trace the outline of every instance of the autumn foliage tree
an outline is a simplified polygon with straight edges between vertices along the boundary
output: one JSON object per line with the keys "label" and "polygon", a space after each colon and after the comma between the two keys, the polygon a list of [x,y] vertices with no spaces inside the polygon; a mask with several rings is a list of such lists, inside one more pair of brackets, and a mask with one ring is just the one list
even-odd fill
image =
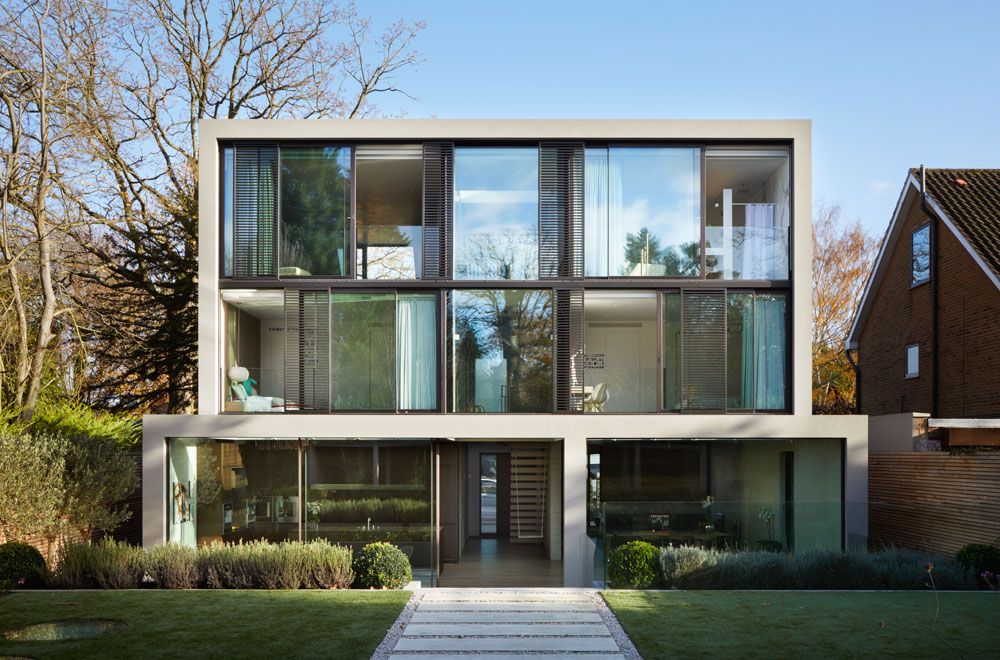
{"label": "autumn foliage tree", "polygon": [[821,205],[814,213],[813,233],[812,292],[812,327],[813,411],[819,414],[853,414],[856,386],[854,373],[845,354],[846,339],[880,243],[861,226],[860,222],[848,223],[842,219],[839,204]]}

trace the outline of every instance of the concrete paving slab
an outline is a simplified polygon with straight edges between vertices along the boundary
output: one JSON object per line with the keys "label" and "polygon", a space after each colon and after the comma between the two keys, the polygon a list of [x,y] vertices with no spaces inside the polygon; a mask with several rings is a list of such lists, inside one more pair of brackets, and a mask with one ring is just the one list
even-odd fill
{"label": "concrete paving slab", "polygon": [[467,591],[444,591],[436,590],[427,592],[423,598],[423,602],[430,602],[447,601],[451,602],[472,601],[493,601],[497,602],[518,601],[574,602],[590,602],[590,594],[580,592],[574,593],[557,592],[553,593],[537,592],[489,592]]}
{"label": "concrete paving slab", "polygon": [[403,636],[398,642],[393,652],[410,651],[457,651],[472,652],[495,651],[555,651],[564,653],[581,651],[614,652],[618,651],[617,643],[610,637],[466,637],[407,637]]}
{"label": "concrete paving slab", "polygon": [[534,653],[530,654],[510,653],[472,653],[436,654],[432,655],[419,653],[394,653],[390,656],[389,660],[427,660],[436,656],[446,660],[624,660],[624,656],[619,653],[588,653],[584,654],[566,653]]}
{"label": "concrete paving slab", "polygon": [[540,622],[557,623],[599,623],[603,621],[596,611],[562,612],[550,612],[536,613],[532,611],[518,612],[475,611],[467,612],[424,610],[418,608],[413,614],[410,623],[532,623]]}
{"label": "concrete paving slab", "polygon": [[418,611],[522,611],[542,612],[546,611],[561,612],[584,611],[584,612],[595,611],[592,602],[584,603],[567,603],[557,602],[553,603],[539,602],[507,602],[503,603],[489,602],[478,602],[472,601],[459,603],[439,601],[437,602],[423,602],[418,606]]}
{"label": "concrete paving slab", "polygon": [[432,623],[424,624],[411,622],[403,631],[403,636],[421,636],[426,635],[441,636],[482,635],[490,636],[545,635],[569,635],[610,636],[610,632],[604,623],[514,623],[460,623],[456,624]]}

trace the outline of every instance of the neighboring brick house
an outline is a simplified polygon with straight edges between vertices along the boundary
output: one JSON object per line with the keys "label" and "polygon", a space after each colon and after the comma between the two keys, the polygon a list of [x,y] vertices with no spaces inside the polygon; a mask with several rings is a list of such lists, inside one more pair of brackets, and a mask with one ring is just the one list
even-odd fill
{"label": "neighboring brick house", "polygon": [[890,544],[950,554],[967,542],[995,543],[1000,534],[1000,513],[995,494],[1000,482],[1000,456],[976,449],[1000,444],[1000,170],[914,169],[909,172],[846,344],[858,357],[858,412],[869,415],[869,524],[871,545]]}
{"label": "neighboring brick house", "polygon": [[914,168],[907,179],[848,340],[848,347],[858,351],[859,377],[859,412],[873,416],[912,412],[928,413],[935,418],[969,418],[1000,417],[1000,202],[1000,170],[926,169],[926,198],[921,205],[921,171]]}

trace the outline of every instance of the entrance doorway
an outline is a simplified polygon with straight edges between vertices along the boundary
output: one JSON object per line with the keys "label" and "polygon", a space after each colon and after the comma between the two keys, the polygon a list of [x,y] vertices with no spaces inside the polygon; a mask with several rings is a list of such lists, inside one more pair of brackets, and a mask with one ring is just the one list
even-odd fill
{"label": "entrance doorway", "polygon": [[439,443],[440,559],[437,584],[444,587],[491,587],[562,586],[562,443],[558,441],[459,440]]}

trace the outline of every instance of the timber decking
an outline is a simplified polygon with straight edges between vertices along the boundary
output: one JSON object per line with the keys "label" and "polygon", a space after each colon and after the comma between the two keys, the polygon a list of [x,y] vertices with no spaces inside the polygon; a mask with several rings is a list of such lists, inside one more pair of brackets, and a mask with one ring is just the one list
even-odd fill
{"label": "timber decking", "polygon": [[482,539],[474,538],[468,540],[459,562],[454,564],[444,564],[438,580],[439,587],[563,587],[562,561],[550,561],[542,544],[511,543],[501,539]]}

